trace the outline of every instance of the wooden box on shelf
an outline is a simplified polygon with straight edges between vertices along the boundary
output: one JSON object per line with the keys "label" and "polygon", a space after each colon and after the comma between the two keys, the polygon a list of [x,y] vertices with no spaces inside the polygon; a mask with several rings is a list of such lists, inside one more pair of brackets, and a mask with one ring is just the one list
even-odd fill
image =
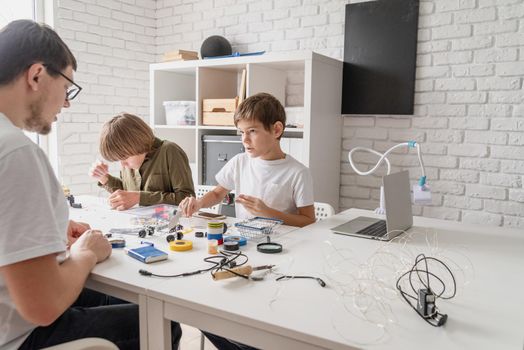
{"label": "wooden box on shelf", "polygon": [[233,119],[235,111],[238,105],[238,97],[227,99],[203,99],[202,105],[203,117],[202,125],[223,126],[234,126],[234,122]]}

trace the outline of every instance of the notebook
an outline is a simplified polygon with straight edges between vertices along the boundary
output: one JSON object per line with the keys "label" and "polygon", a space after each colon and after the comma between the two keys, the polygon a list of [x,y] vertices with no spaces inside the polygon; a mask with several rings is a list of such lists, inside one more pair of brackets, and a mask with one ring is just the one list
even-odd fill
{"label": "notebook", "polygon": [[392,174],[383,177],[384,196],[386,216],[386,220],[361,216],[340,225],[330,229],[335,233],[387,241],[392,239],[411,227],[413,223],[409,177],[409,171],[404,171]]}
{"label": "notebook", "polygon": [[165,260],[168,258],[168,254],[156,248],[151,244],[147,244],[142,246],[134,248],[125,249],[125,252],[130,256],[144,263],[150,263],[158,261]]}

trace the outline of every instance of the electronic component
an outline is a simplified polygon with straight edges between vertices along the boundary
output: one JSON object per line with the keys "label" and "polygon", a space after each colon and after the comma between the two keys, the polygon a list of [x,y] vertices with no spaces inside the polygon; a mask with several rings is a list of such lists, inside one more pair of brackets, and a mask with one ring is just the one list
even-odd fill
{"label": "electronic component", "polygon": [[419,289],[418,294],[417,310],[422,316],[426,318],[431,317],[436,313],[435,304],[435,295],[428,289]]}
{"label": "electronic component", "polygon": [[[410,270],[402,274],[396,282],[396,286],[402,297],[417,313],[421,317],[428,323],[435,327],[439,327],[445,324],[448,316],[438,312],[436,305],[437,298],[446,299],[450,299],[454,297],[456,293],[456,284],[454,275],[445,263],[438,259],[431,257],[427,257],[423,254],[419,254],[415,259],[415,263]],[[447,270],[453,282],[453,292],[447,296],[443,296],[446,289],[442,276],[438,276],[428,270],[428,261],[432,261],[439,264]],[[418,281],[424,288],[418,289],[417,296],[411,295],[402,289],[401,285],[402,279],[407,279],[409,283],[410,288],[415,291],[413,276],[418,276]],[[430,281],[432,278],[436,279],[442,287],[441,293],[434,293],[430,286]],[[417,300],[416,307],[410,300]],[[417,266],[423,262],[426,267]]]}

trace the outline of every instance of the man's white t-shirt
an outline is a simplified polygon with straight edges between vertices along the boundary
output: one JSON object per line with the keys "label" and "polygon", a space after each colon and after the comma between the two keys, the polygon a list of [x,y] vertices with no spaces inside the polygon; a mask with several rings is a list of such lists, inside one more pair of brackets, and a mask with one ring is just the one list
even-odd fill
{"label": "man's white t-shirt", "polygon": [[[297,208],[314,204],[313,185],[313,180],[308,168],[289,155],[282,159],[269,161],[251,157],[246,153],[240,153],[234,157],[217,173],[216,178],[218,184],[228,190],[234,190],[237,196],[241,194],[253,196],[259,198],[269,207],[285,213],[298,214]],[[239,204],[235,204],[236,218],[246,219],[255,217]]]}
{"label": "man's white t-shirt", "polygon": [[[67,243],[68,209],[61,187],[46,156],[40,148],[35,144],[1,112],[0,114],[0,263],[1,267],[37,257],[65,251]],[[0,273],[0,350],[17,349],[36,326],[24,320],[17,311],[15,305],[8,292],[5,281]]]}

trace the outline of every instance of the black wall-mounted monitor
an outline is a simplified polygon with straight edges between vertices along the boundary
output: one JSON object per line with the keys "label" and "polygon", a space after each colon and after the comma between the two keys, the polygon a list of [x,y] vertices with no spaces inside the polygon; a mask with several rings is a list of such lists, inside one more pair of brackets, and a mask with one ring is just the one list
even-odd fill
{"label": "black wall-mounted monitor", "polygon": [[380,0],[346,5],[343,81],[342,102],[342,114],[413,114],[416,61],[419,4],[419,0]]}

